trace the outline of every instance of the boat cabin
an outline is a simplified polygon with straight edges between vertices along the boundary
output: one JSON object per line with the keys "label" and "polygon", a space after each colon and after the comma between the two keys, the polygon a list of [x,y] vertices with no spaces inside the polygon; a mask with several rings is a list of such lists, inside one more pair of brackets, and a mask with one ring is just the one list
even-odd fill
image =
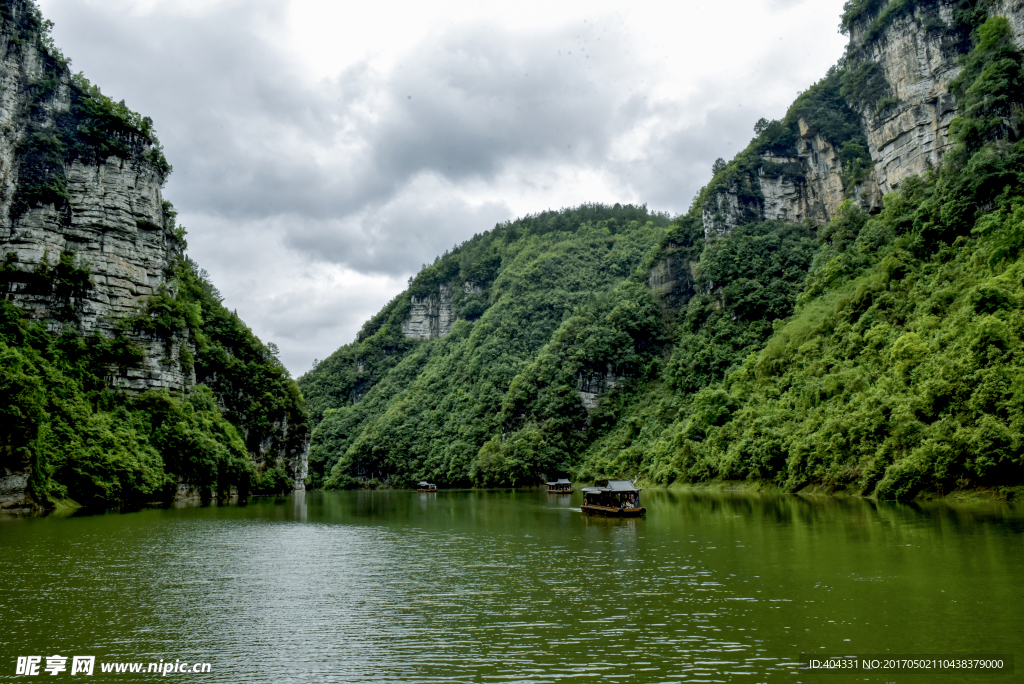
{"label": "boat cabin", "polygon": [[562,478],[552,482],[547,482],[547,489],[548,493],[563,494],[573,493],[572,483],[567,479]]}
{"label": "boat cabin", "polygon": [[418,482],[418,492],[429,493],[437,493],[437,485],[423,481]]}
{"label": "boat cabin", "polygon": [[583,487],[584,499],[581,510],[585,513],[621,516],[637,516],[644,515],[646,511],[640,504],[640,491],[628,480],[599,481],[592,487]]}

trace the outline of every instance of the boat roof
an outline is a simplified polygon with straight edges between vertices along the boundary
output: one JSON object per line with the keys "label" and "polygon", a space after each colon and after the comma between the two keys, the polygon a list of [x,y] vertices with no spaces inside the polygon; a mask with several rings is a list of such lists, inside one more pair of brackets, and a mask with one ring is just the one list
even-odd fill
{"label": "boat roof", "polygon": [[609,480],[605,486],[586,487],[581,490],[584,492],[596,493],[607,492],[638,492],[642,490],[636,488],[630,480]]}
{"label": "boat roof", "polygon": [[435,486],[425,481],[420,481],[419,483],[418,481],[418,486],[424,487],[425,486]]}
{"label": "boat roof", "polygon": [[546,484],[548,485],[563,484],[571,484],[570,480],[563,478],[561,478],[556,481],[552,482],[547,482]]}

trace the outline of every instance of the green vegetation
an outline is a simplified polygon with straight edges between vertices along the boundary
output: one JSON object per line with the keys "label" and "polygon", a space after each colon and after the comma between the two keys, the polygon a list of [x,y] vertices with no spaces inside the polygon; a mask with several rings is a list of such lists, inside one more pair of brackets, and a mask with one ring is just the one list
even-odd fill
{"label": "green vegetation", "polygon": [[[82,314],[93,289],[89,263],[70,250],[56,255],[46,254],[31,268],[19,264],[16,253],[4,253],[0,278],[0,469],[29,473],[28,492],[37,505],[49,508],[68,498],[93,507],[172,499],[180,484],[225,492],[237,487],[241,494],[281,492],[294,486],[284,466],[305,451],[310,428],[300,391],[276,356],[274,347],[261,343],[235,314],[227,310],[204,272],[183,255],[170,264],[169,280],[141,303],[138,315],[114,321],[113,335],[83,334]],[[29,85],[27,110],[15,113],[27,132],[18,147],[20,169],[11,208],[14,222],[31,206],[50,204],[63,211],[69,199],[66,170],[73,160],[96,165],[113,156],[152,168],[163,179],[171,170],[152,131],[152,121],[107,98],[81,75],[70,76],[67,61],[49,39],[50,26],[30,0],[2,0],[0,14],[10,56],[28,60],[35,54],[43,69],[38,79]],[[183,391],[126,392],[132,370],[153,363],[196,377]],[[163,204],[165,226],[183,253],[185,229],[174,226],[176,214],[168,201]],[[49,312],[47,321],[35,321],[12,301],[40,304]],[[147,358],[149,341],[162,342],[163,358]]]}
{"label": "green vegetation", "polygon": [[208,387],[217,399],[219,410],[228,421],[239,429],[246,449],[262,475],[273,469],[275,481],[289,480],[278,461],[294,458],[305,449],[308,432],[306,412],[299,389],[277,357],[274,348],[261,343],[238,316],[224,307],[219,293],[202,270],[187,256],[176,262],[173,279],[145,301],[140,315],[122,322],[124,330],[163,340],[166,358],[177,350],[178,359],[186,372],[194,370],[197,382]]}
{"label": "green vegetation", "polygon": [[[872,68],[840,65],[796,101],[783,121],[759,121],[753,143],[729,164],[716,163],[716,176],[687,213],[665,227],[649,223],[610,226],[598,215],[574,229],[542,234],[503,226],[470,242],[435,263],[365,328],[357,339],[298,381],[324,418],[313,434],[315,481],[328,486],[404,485],[423,476],[451,485],[521,485],[566,472],[581,480],[624,475],[657,483],[745,480],[785,489],[847,490],[883,498],[908,499],[923,491],[963,491],[978,486],[1016,486],[1024,481],[1024,177],[1024,143],[1019,140],[1024,89],[1022,62],[1005,19],[995,18],[977,24],[961,76],[951,86],[961,109],[950,130],[957,144],[934,173],[906,180],[873,217],[848,200],[829,224],[818,228],[759,220],[752,210],[728,234],[706,241],[701,218],[706,200],[724,188],[753,203],[758,199],[753,173],[794,153],[798,134],[818,133],[840,151],[848,189],[862,179],[869,161],[862,129],[848,102],[871,103]],[[412,295],[428,296],[443,282],[482,284],[479,309],[456,304],[461,319],[443,340],[413,341],[400,335]],[[596,407],[583,405],[581,390],[601,395]],[[475,281],[464,275],[474,268],[485,274]]]}
{"label": "green vegetation", "polygon": [[[501,225],[462,244],[416,277],[408,289],[365,326],[355,343],[343,347],[299,380],[314,415],[323,414],[310,450],[310,466],[312,482],[344,485],[359,479],[405,484],[423,477],[464,484],[472,483],[476,454],[491,437],[508,388],[563,322],[593,302],[601,300],[639,266],[648,252],[664,235],[669,218],[648,212],[645,207],[585,205],[571,210],[546,212]],[[411,297],[436,296],[440,284],[450,282],[458,321],[447,338],[425,341],[405,339],[400,328],[409,311]],[[480,290],[466,295],[468,282]]]}
{"label": "green vegetation", "polygon": [[876,62],[864,61],[853,67],[849,68],[843,72],[841,94],[854,107],[866,113],[879,113],[893,102],[892,90],[881,68]]}
{"label": "green vegetation", "polygon": [[1024,243],[1021,144],[1014,140],[1021,97],[1019,55],[1012,46],[1006,21],[995,17],[982,26],[961,80],[961,115],[953,129],[960,141],[937,174],[905,182],[900,192],[887,196],[884,212],[869,218],[849,203],[833,222],[818,232],[820,244],[794,315],[776,328],[768,342],[723,379],[682,397],[661,382],[630,408],[606,444],[595,444],[581,460],[578,474],[629,473],[663,483],[723,479],[768,480],[791,490],[813,485],[901,499],[911,498],[923,489],[940,491],[1020,483],[1024,472],[1020,377],[1024,264],[1019,256]]}
{"label": "green vegetation", "polygon": [[[68,306],[65,326],[55,334],[5,299],[0,305],[0,466],[16,472],[31,466],[30,493],[38,504],[47,507],[67,497],[86,505],[130,504],[173,497],[179,482],[226,491],[235,486],[243,493],[280,491],[292,485],[279,463],[303,448],[307,432],[301,396],[282,365],[220,301],[215,290],[188,259],[180,261],[174,283],[177,295],[166,288],[148,301],[142,315],[122,323],[123,332],[112,339],[96,335],[82,336],[77,331],[75,307]],[[116,388],[111,379],[142,363],[143,354],[127,333],[142,330],[171,341],[193,340],[197,351],[194,363],[199,383],[183,395],[154,390],[132,396]],[[66,252],[50,267],[45,260],[33,273],[20,274],[7,263],[3,271],[5,288],[31,286],[37,294],[73,302],[88,292],[88,269]],[[278,428],[284,420],[291,425],[286,434]]]}

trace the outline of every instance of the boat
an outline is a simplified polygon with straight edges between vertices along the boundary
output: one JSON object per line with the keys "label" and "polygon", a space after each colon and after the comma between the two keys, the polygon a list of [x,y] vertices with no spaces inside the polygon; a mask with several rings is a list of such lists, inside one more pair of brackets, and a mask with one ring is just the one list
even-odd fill
{"label": "boat", "polygon": [[592,487],[583,487],[584,499],[581,509],[582,513],[612,516],[633,517],[645,515],[646,511],[640,504],[640,490],[635,487],[632,481],[626,480],[599,481]]}
{"label": "boat", "polygon": [[425,493],[436,493],[438,490],[436,484],[429,483],[425,481],[420,481],[417,486],[418,486],[418,492]]}
{"label": "boat", "polygon": [[549,494],[569,494],[573,492],[572,483],[567,479],[562,478],[552,482],[547,482],[547,490]]}

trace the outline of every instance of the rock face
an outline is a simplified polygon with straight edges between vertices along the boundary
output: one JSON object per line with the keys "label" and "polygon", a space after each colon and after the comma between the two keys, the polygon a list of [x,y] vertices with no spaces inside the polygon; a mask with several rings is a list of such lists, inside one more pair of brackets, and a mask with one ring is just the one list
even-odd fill
{"label": "rock face", "polygon": [[661,259],[654,264],[648,275],[648,288],[653,291],[669,310],[677,311],[684,306],[695,293],[694,276],[695,261],[691,261],[684,252],[675,249],[670,244]]}
{"label": "rock face", "polygon": [[599,407],[601,395],[617,387],[622,378],[614,373],[610,365],[605,372],[580,372],[577,376],[577,391],[585,408],[588,413]]}
{"label": "rock face", "polygon": [[[892,191],[908,176],[920,174],[939,161],[949,147],[948,128],[956,113],[956,100],[948,91],[948,85],[959,73],[958,50],[950,44],[949,35],[943,31],[929,31],[925,26],[927,19],[920,9],[911,14],[895,17],[877,37],[867,40],[865,36],[869,23],[864,20],[851,27],[850,51],[860,61],[871,61],[879,66],[896,102],[879,112],[861,111],[874,164],[874,177],[883,194]],[[937,9],[942,22],[952,24],[954,2],[941,2]]]}
{"label": "rock face", "polygon": [[[54,265],[63,253],[74,253],[76,264],[90,270],[90,287],[69,303],[30,286],[28,278],[10,277],[6,298],[55,330],[68,323],[67,306],[74,308],[73,322],[83,334],[95,333],[112,336],[116,319],[139,313],[139,301],[167,282],[170,264],[181,248],[161,199],[164,176],[146,157],[144,146],[128,159],[113,156],[89,166],[77,160],[64,169],[68,199],[59,209],[53,204],[30,206],[18,216],[11,210],[21,184],[22,150],[31,125],[43,130],[55,126],[55,118],[70,111],[70,75],[65,67],[52,95],[40,103],[34,85],[46,73],[47,57],[30,41],[20,41],[8,31],[0,32],[0,190],[0,258],[17,271],[29,275],[42,265]],[[143,365],[112,378],[112,382],[135,392],[153,388],[181,389],[194,382],[178,363],[178,343],[169,349],[162,341],[136,335],[130,339],[146,353]],[[12,3],[13,11],[26,11],[21,3]]]}
{"label": "rock face", "polygon": [[998,0],[991,9],[990,13],[995,16],[1001,16],[1007,18],[1011,26],[1015,36],[1015,41],[1019,46],[1024,44],[1024,0]]}
{"label": "rock face", "polygon": [[[828,222],[841,202],[850,197],[868,211],[880,210],[882,195],[896,189],[906,177],[922,174],[937,163],[950,146],[948,126],[956,114],[956,99],[949,91],[949,84],[961,72],[958,59],[966,48],[964,37],[954,25],[957,0],[939,0],[933,3],[920,3],[888,20],[879,31],[871,26],[888,3],[883,3],[876,13],[860,18],[851,25],[847,60],[851,66],[870,63],[878,66],[891,94],[883,101],[857,109],[873,166],[868,177],[855,187],[844,190],[841,175],[844,171],[836,149],[819,135],[810,133],[805,122],[799,121],[798,157],[785,159],[762,157],[766,167],[758,170],[756,181],[763,199],[743,202],[738,187],[725,188],[707,199],[702,217],[708,239],[724,235],[741,223],[753,220],[811,221],[815,226]],[[1006,17],[1013,28],[1017,45],[1024,48],[1024,0],[995,0],[989,6],[989,14]],[[799,167],[801,180],[788,179],[766,169],[777,169],[781,160]]]}
{"label": "rock face", "polygon": [[286,447],[288,442],[289,432],[293,427],[289,422],[286,415],[279,420],[274,421],[271,429],[259,445],[259,451],[258,460],[263,461],[275,462],[284,465],[286,471],[293,481],[295,491],[305,491],[305,481],[308,475],[308,458],[310,443],[309,433],[307,433],[302,448],[290,454]]}
{"label": "rock face", "polygon": [[[756,182],[760,197],[755,199],[741,200],[738,188],[734,186],[714,193],[708,197],[702,215],[706,238],[712,239],[730,233],[736,226],[749,221],[778,221],[801,222],[807,220],[816,225],[827,223],[847,198],[842,179],[843,168],[835,147],[819,134],[810,132],[806,123],[802,119],[798,121],[801,135],[796,142],[797,157],[761,156],[764,165],[757,169]],[[866,211],[881,209],[881,192],[872,176],[851,189],[849,196],[855,198]],[[798,170],[800,175],[779,174],[780,167]]]}
{"label": "rock face", "polygon": [[[169,168],[145,130],[150,123],[125,109],[82,114],[83,96],[110,106],[88,83],[73,79],[65,63],[46,50],[37,10],[26,0],[1,0],[0,15],[0,295],[57,333],[71,325],[82,335],[123,336],[143,353],[140,366],[110,373],[109,382],[134,393],[157,388],[181,392],[196,384],[195,371],[184,369],[180,360],[187,331],[179,331],[170,342],[123,324],[143,311],[144,300],[165,288],[173,294],[172,269],[184,246],[175,231],[173,210],[163,201],[162,190]],[[307,473],[306,449],[284,453],[289,433],[295,435],[295,427],[278,420],[254,457],[277,458],[301,490]],[[0,508],[32,505],[25,497],[29,468],[0,470]],[[58,266],[72,268],[81,278],[70,292],[55,285]]]}
{"label": "rock face", "polygon": [[[102,165],[86,167],[76,160],[68,171],[69,206],[60,213],[51,206],[30,209],[15,222],[8,221],[0,237],[0,250],[19,270],[30,271],[43,262],[54,263],[63,252],[75,252],[77,264],[89,268],[91,287],[76,304],[78,328],[83,334],[96,333],[112,336],[117,319],[139,313],[139,300],[166,283],[170,263],[179,248],[172,231],[165,226],[160,190],[163,178],[143,160],[133,166],[113,156]],[[142,367],[128,369],[111,381],[134,392],[156,388],[178,390],[195,383],[193,377],[184,373],[178,361],[179,342],[168,348],[163,341],[136,335],[131,340],[146,353]],[[58,330],[63,323],[55,310],[58,304],[51,295],[35,293],[23,284],[11,282],[8,299]]]}
{"label": "rock face", "polygon": [[[930,165],[935,165],[951,145],[948,134],[949,125],[956,114],[956,99],[949,91],[949,83],[960,74],[959,57],[962,51],[948,32],[931,30],[937,16],[946,25],[952,26],[957,3],[952,0],[940,0],[935,8],[916,8],[913,13],[895,17],[877,37],[867,41],[865,34],[870,24],[866,20],[851,26],[851,52],[880,66],[897,102],[880,113],[862,112],[875,168],[874,177],[884,194],[898,187],[905,178],[925,172]],[[990,5],[989,15],[1007,17],[1013,29],[1017,46],[1024,47],[1024,3],[1020,0],[1001,0]]]}
{"label": "rock face", "polygon": [[[729,187],[724,191],[713,193],[706,201],[702,211],[702,217],[706,238],[712,238],[720,237],[729,233],[746,218],[746,207],[740,203],[738,187]],[[755,208],[757,215],[753,220],[760,219],[760,208]]]}
{"label": "rock face", "polygon": [[27,494],[27,488],[30,471],[26,469],[11,470],[3,467],[0,471],[0,510],[8,510],[31,509],[33,504]]}
{"label": "rock face", "polygon": [[[708,197],[702,215],[706,238],[717,238],[729,233],[739,224],[752,221],[781,221],[800,222],[808,220],[817,225],[827,223],[847,196],[842,179],[843,168],[834,146],[818,134],[810,132],[806,123],[802,119],[798,121],[801,134],[796,143],[797,157],[761,156],[763,166],[758,168],[755,180],[760,197],[743,201],[736,185],[714,193]],[[869,178],[851,189],[850,195],[867,210],[881,209],[881,193],[873,178]],[[800,174],[779,174],[780,167],[798,170]]]}
{"label": "rock face", "polygon": [[[456,320],[452,303],[452,286],[449,282],[440,285],[436,294],[432,293],[425,297],[412,296],[410,313],[402,325],[402,332],[407,338],[422,339],[437,339],[445,337],[450,331]],[[473,287],[471,283],[466,283],[467,288]]]}

